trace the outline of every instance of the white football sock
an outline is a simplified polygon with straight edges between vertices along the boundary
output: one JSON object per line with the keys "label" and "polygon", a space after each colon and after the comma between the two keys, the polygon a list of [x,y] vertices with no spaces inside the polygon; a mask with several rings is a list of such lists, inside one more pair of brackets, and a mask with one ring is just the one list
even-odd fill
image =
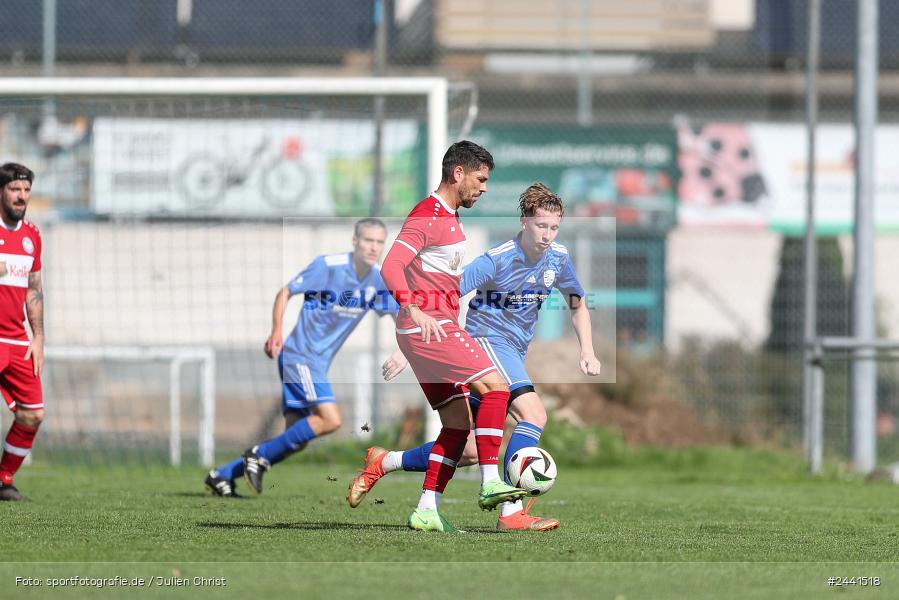
{"label": "white football sock", "polygon": [[487,465],[480,464],[480,468],[481,480],[482,485],[486,483],[500,479],[499,475],[498,466],[497,464]]}
{"label": "white football sock", "polygon": [[508,502],[502,503],[501,508],[501,516],[505,517],[515,513],[523,510],[523,503],[521,499],[514,502]]}
{"label": "white football sock", "polygon": [[432,490],[423,489],[417,508],[424,510],[437,510],[439,501],[440,494]]}
{"label": "white football sock", "polygon": [[402,460],[403,452],[399,451],[391,451],[383,458],[382,467],[385,472],[389,472],[402,469]]}

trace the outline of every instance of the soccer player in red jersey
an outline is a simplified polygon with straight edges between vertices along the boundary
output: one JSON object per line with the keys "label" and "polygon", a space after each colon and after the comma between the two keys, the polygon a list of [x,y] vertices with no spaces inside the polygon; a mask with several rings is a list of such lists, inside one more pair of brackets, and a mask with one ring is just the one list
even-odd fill
{"label": "soccer player in red jersey", "polygon": [[408,360],[432,408],[439,412],[442,428],[431,450],[421,497],[407,524],[417,530],[452,532],[457,530],[438,512],[440,498],[461,457],[472,424],[468,400],[469,389],[475,390],[482,399],[475,423],[475,437],[481,474],[481,487],[478,504],[482,509],[491,510],[501,503],[519,499],[527,493],[502,481],[498,469],[498,456],[509,398],[509,388],[486,353],[458,324],[461,274],[466,240],[458,214],[459,207],[470,208],[486,190],[490,172],[494,167],[493,158],[487,150],[470,141],[460,141],[450,147],[443,158],[441,182],[436,191],[412,209],[385,260],[381,272],[386,285],[401,307],[396,331],[399,348]]}
{"label": "soccer player in red jersey", "polygon": [[[41,273],[41,239],[39,229],[24,218],[30,198],[34,173],[25,166],[14,163],[0,165],[0,269],[0,390],[9,408],[14,414],[14,421],[5,439],[0,464],[0,501],[18,501],[29,500],[13,486],[13,477],[30,451],[44,412],[40,377],[43,364],[44,335],[43,324],[43,297]],[[25,327],[26,318],[34,336],[29,340]]]}

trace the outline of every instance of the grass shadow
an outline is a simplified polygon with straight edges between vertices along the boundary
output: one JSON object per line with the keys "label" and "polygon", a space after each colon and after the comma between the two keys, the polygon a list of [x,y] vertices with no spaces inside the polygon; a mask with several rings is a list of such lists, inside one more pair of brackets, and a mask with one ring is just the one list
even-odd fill
{"label": "grass shadow", "polygon": [[201,522],[196,525],[203,528],[224,529],[240,529],[245,528],[278,529],[317,530],[369,530],[388,529],[407,530],[407,526],[403,524],[372,524],[341,522],[284,522],[264,524],[245,523],[205,522]]}

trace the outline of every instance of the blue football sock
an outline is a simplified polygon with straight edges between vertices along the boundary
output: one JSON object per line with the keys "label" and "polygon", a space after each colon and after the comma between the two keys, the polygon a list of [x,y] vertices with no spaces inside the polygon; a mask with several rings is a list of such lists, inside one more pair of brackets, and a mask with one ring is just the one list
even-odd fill
{"label": "blue football sock", "polygon": [[269,440],[264,442],[257,447],[256,451],[259,456],[266,459],[272,464],[276,464],[297,450],[300,446],[316,437],[308,422],[308,418],[304,418],[294,424],[283,433]]}
{"label": "blue football sock", "polygon": [[244,467],[243,458],[239,457],[233,461],[223,466],[216,469],[218,476],[228,480],[233,480],[242,476],[244,472]]}
{"label": "blue football sock", "polygon": [[413,449],[404,451],[402,455],[402,464],[403,470],[408,471],[427,472],[429,458],[434,442],[429,442]]}
{"label": "blue football sock", "polygon": [[519,450],[526,447],[534,447],[538,445],[542,434],[542,429],[531,423],[521,421],[516,426],[510,438],[505,452],[504,461],[504,478],[506,482],[511,485],[508,475],[508,465],[513,455]]}

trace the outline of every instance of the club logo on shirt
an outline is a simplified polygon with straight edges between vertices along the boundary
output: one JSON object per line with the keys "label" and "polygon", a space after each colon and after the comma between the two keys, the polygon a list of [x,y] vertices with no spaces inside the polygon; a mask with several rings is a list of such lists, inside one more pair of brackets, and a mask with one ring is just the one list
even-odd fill
{"label": "club logo on shirt", "polygon": [[552,285],[555,280],[556,273],[553,269],[549,269],[543,272],[543,281],[544,285],[548,288],[552,286]]}
{"label": "club logo on shirt", "polygon": [[461,263],[462,259],[462,252],[456,252],[453,258],[449,263],[449,267],[451,271],[457,271]]}
{"label": "club logo on shirt", "polygon": [[34,245],[32,241],[29,237],[24,237],[22,241],[22,245],[24,250],[29,254],[34,254]]}

